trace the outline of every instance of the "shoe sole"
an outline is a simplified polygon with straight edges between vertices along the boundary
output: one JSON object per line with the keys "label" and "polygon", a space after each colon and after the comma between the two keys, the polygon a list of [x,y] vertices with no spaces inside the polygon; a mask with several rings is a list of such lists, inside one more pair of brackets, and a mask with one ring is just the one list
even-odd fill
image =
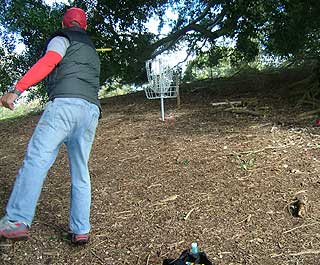
{"label": "shoe sole", "polygon": [[15,232],[10,234],[2,235],[3,238],[12,240],[17,241],[28,240],[30,237],[29,233],[27,232],[29,231],[18,231],[20,232]]}
{"label": "shoe sole", "polygon": [[31,237],[28,235],[15,236],[17,235],[13,236],[3,236],[2,238],[11,240],[16,241],[20,241],[27,240]]}
{"label": "shoe sole", "polygon": [[88,241],[72,241],[71,240],[72,244],[77,245],[84,245],[88,243]]}
{"label": "shoe sole", "polygon": [[73,236],[73,234],[70,234],[71,243],[75,245],[84,245],[88,243],[89,241],[89,237],[88,237],[84,239],[75,240]]}

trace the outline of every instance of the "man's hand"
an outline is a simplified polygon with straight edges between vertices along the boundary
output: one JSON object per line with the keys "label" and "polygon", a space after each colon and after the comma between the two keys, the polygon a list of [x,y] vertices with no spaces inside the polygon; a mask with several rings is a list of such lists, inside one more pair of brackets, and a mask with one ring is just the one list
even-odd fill
{"label": "man's hand", "polygon": [[0,107],[5,107],[12,110],[14,109],[14,102],[18,97],[18,95],[14,93],[8,93],[6,94],[1,97],[0,98]]}

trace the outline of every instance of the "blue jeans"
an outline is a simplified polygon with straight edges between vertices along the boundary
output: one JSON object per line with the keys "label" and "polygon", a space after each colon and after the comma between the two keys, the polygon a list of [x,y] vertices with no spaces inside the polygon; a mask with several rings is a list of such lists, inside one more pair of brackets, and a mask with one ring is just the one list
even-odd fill
{"label": "blue jeans", "polygon": [[63,143],[66,145],[68,153],[71,178],[71,189],[69,225],[72,232],[78,234],[88,233],[90,230],[90,223],[91,187],[88,166],[88,162],[91,148],[94,138],[99,116],[99,107],[83,99],[75,98],[57,98],[48,103],[29,142],[25,158],[16,178],[13,189],[6,208],[6,217],[11,220],[24,222],[30,226],[34,217],[37,202],[40,195],[43,183],[50,168],[54,162]]}

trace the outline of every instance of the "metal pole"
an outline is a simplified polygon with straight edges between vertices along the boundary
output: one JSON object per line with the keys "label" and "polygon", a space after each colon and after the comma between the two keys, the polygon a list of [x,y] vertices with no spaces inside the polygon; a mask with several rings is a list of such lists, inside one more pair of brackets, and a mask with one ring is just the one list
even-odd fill
{"label": "metal pole", "polygon": [[164,121],[164,115],[165,117],[164,112],[164,98],[162,93],[161,96],[161,113],[162,121]]}

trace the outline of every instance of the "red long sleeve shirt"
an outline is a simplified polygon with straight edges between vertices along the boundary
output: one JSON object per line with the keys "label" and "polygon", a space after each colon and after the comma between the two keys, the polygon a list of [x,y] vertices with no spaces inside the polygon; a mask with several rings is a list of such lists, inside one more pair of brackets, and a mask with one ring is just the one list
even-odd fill
{"label": "red long sleeve shirt", "polygon": [[17,82],[16,87],[17,90],[22,93],[23,92],[31,86],[36,84],[42,80],[48,75],[51,73],[51,72],[62,59],[63,57],[58,53],[54,51],[48,51],[45,55],[38,60],[22,78]]}

